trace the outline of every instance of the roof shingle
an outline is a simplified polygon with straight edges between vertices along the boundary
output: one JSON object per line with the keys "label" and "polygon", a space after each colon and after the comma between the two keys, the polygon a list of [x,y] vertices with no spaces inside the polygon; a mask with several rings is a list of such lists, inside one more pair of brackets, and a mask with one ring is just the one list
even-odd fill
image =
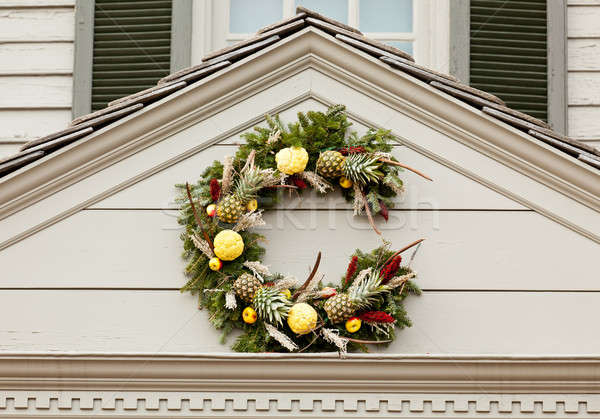
{"label": "roof shingle", "polygon": [[587,144],[559,134],[551,130],[547,123],[524,113],[508,108],[500,98],[485,92],[461,83],[453,76],[441,73],[416,64],[411,56],[398,49],[366,37],[358,30],[302,7],[298,7],[296,15],[260,29],[253,37],[204,56],[201,64],[178,71],[159,80],[156,86],[111,102],[106,108],[74,119],[69,127],[60,131],[26,143],[17,154],[0,160],[0,177],[5,175],[49,154],[62,147],[87,136],[96,130],[141,109],[148,104],[152,103],[229,66],[235,62],[251,54],[277,42],[307,26],[314,26],[335,37],[338,41],[355,48],[380,60],[396,70],[400,70],[425,82],[434,88],[481,110],[485,113],[514,127],[519,129],[537,139],[600,170],[600,150]]}

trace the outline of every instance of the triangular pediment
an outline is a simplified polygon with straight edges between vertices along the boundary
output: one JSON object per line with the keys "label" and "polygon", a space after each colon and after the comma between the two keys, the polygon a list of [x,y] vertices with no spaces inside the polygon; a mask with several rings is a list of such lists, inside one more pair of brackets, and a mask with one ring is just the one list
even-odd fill
{"label": "triangular pediment", "polygon": [[[308,27],[202,80],[175,92],[135,113],[129,115],[31,165],[4,178],[1,184],[5,197],[0,210],[5,221],[23,219],[23,224],[12,221],[0,239],[3,247],[9,246],[30,234],[82,209],[110,201],[110,197],[179,162],[260,122],[265,112],[276,113],[310,99],[325,105],[336,103],[347,103],[350,116],[363,125],[391,129],[405,150],[461,175],[508,201],[512,207],[532,209],[594,240],[600,237],[592,218],[598,208],[598,196],[594,194],[600,175],[597,170],[472,107],[412,76],[402,72],[314,27]],[[158,159],[140,158],[147,147],[157,152]],[[44,207],[56,199],[54,212],[36,210],[38,206]],[[95,184],[97,188],[84,188],[79,195],[71,193],[85,184]],[[132,166],[125,172],[115,172],[115,167]],[[61,194],[68,195],[70,199],[60,200]],[[567,175],[560,178],[558,171]]]}

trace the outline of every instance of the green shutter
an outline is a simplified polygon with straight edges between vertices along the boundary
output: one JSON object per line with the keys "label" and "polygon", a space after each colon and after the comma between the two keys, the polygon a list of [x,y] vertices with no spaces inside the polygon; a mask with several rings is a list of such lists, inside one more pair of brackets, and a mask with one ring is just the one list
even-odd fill
{"label": "green shutter", "polygon": [[509,107],[531,115],[543,120],[547,120],[547,19],[546,0],[470,0],[470,84],[474,87],[494,94],[503,99]]}
{"label": "green shutter", "polygon": [[170,73],[170,60],[172,5],[172,0],[95,0],[92,90],[92,111],[103,108],[111,101],[155,85],[159,79]]}

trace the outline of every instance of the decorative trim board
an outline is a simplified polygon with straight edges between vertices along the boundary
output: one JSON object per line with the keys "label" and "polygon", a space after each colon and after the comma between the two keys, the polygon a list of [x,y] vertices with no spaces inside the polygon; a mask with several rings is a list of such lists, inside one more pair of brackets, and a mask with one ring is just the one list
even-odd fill
{"label": "decorative trim board", "polygon": [[170,418],[175,416],[195,418],[227,416],[246,417],[363,417],[367,416],[416,418],[427,417],[458,417],[467,418],[490,417],[516,418],[535,417],[600,417],[600,356],[513,356],[474,355],[466,356],[436,355],[417,356],[352,354],[342,360],[337,353],[297,355],[277,354],[174,354],[149,355],[0,354],[0,417],[151,417]]}

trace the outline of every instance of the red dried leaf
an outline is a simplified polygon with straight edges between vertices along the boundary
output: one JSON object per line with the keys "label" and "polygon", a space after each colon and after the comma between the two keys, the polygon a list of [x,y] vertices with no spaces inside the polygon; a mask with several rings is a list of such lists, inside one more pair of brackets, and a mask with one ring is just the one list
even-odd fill
{"label": "red dried leaf", "polygon": [[221,191],[221,187],[218,180],[214,178],[210,180],[210,191],[211,199],[216,202],[219,199]]}
{"label": "red dried leaf", "polygon": [[385,284],[394,277],[398,270],[399,269],[402,258],[400,255],[397,255],[385,266],[382,268],[381,273],[382,278],[381,284]]}
{"label": "red dried leaf", "polygon": [[380,208],[380,212],[379,212],[385,220],[387,222],[389,218],[389,212],[387,207],[384,203],[384,202],[380,200],[379,203]]}
{"label": "red dried leaf", "polygon": [[374,323],[387,324],[394,323],[395,321],[394,317],[389,314],[382,311],[370,311],[362,313],[358,316],[361,320],[367,323]]}
{"label": "red dried leaf", "polygon": [[345,279],[345,283],[348,284],[348,283],[355,273],[357,269],[358,258],[357,256],[353,256],[348,266],[346,275]]}

